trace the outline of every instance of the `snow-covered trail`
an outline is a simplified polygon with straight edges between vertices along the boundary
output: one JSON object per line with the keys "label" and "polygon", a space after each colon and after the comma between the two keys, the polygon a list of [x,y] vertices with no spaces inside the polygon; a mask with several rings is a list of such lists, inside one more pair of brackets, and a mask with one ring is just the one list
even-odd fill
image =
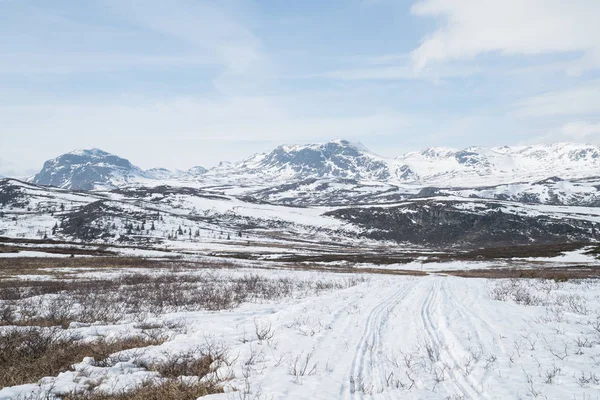
{"label": "snow-covered trail", "polygon": [[[262,385],[264,391],[275,398],[354,399],[364,398],[366,392],[376,385],[370,381],[384,382],[384,372],[382,360],[385,356],[387,344],[384,335],[390,328],[390,318],[410,292],[414,290],[419,280],[405,279],[401,281],[387,281],[374,287],[370,285],[359,290],[350,290],[346,293],[317,298],[287,310],[276,317],[278,321],[278,334],[285,332],[285,337],[281,339],[278,349],[289,356],[293,362],[299,354],[304,355],[311,354],[308,370],[316,366],[315,374],[307,376],[293,377],[294,385],[288,385],[293,368],[288,368],[287,375],[277,379],[275,370],[265,373],[266,378]],[[384,399],[393,398],[386,391],[380,394]],[[299,361],[303,366],[304,357]]]}
{"label": "snow-covered trail", "polygon": [[[508,303],[490,302],[487,287],[484,282],[441,276],[430,276],[417,278],[382,279],[359,289],[347,289],[345,293],[313,298],[269,316],[277,335],[274,356],[287,359],[275,367],[268,367],[256,378],[263,392],[276,399],[297,398],[324,399],[366,399],[433,398],[496,399],[514,397],[510,382],[498,377],[499,371],[483,366],[495,362],[487,359],[506,359],[511,339],[500,332],[527,332],[531,327],[527,319],[515,318],[491,320],[486,318],[498,315],[498,307],[511,307]],[[308,363],[304,377],[294,373],[294,361],[303,366]]]}

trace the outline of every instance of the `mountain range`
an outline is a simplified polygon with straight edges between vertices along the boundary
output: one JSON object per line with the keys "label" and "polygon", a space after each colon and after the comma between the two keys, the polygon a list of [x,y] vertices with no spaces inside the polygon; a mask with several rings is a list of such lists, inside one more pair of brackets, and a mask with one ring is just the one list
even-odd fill
{"label": "mountain range", "polygon": [[317,144],[280,146],[267,153],[257,154],[236,163],[223,162],[209,170],[199,166],[186,171],[172,171],[162,168],[143,170],[125,159],[98,149],[78,150],[47,161],[40,172],[30,179],[32,183],[76,190],[109,189],[131,185],[150,185],[166,181],[172,184],[188,185],[194,182],[249,185],[278,182],[282,184],[314,178],[352,179],[357,181],[419,186],[456,187],[468,187],[533,181],[557,176],[561,178],[579,178],[600,175],[600,147],[585,144],[563,143],[510,147],[470,147],[461,150],[437,147],[409,153],[393,158],[381,157],[371,152],[361,145],[344,140],[335,140],[325,143]]}
{"label": "mountain range", "polygon": [[[380,157],[360,145],[343,139],[320,144],[280,146],[267,153],[254,155],[237,163],[223,162],[212,168],[195,167],[185,171],[156,168],[145,170],[125,159],[98,149],[78,150],[47,161],[40,172],[25,182],[12,179],[0,179],[0,237],[43,238],[49,233],[62,240],[178,249],[183,239],[191,243],[212,242],[244,233],[269,247],[274,239],[286,247],[290,241],[346,243],[352,245],[364,241],[377,245],[395,243],[421,247],[466,248],[537,243],[598,242],[600,237],[600,147],[568,143],[515,147],[470,147],[466,149],[431,148],[393,158]],[[203,240],[192,239],[192,232]],[[156,230],[148,228],[151,220]]]}

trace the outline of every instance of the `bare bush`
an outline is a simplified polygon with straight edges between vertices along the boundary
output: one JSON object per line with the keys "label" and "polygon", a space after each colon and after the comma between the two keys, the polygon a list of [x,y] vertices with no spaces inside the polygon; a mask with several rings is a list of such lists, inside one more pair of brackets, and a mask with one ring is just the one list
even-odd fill
{"label": "bare bush", "polygon": [[294,376],[294,382],[298,384],[302,384],[302,377],[315,374],[317,371],[317,363],[311,362],[313,354],[312,352],[304,354],[304,353],[297,354],[296,356],[291,357],[290,361],[289,370],[291,375]]}
{"label": "bare bush", "polygon": [[491,298],[495,300],[504,301],[511,300],[518,304],[527,305],[542,305],[542,299],[533,293],[534,288],[530,280],[513,278],[515,279],[503,280],[499,281],[491,288],[490,293]]}
{"label": "bare bush", "polygon": [[112,354],[123,350],[150,346],[159,343],[138,337],[111,341],[100,340],[90,343],[85,343],[70,335],[65,331],[59,328],[43,329],[35,327],[26,328],[13,328],[1,331],[0,336],[0,386],[11,386],[28,383],[36,382],[44,376],[54,376],[59,373],[70,369],[72,364],[82,361],[84,357],[92,357],[96,360],[103,360]]}
{"label": "bare bush", "polygon": [[185,382],[175,379],[167,379],[159,382],[149,381],[138,387],[128,390],[123,390],[116,393],[106,393],[95,391],[89,391],[69,394],[63,397],[64,400],[163,400],[167,399],[172,400],[195,400],[199,397],[217,393],[222,393],[223,389],[210,383],[200,382]]}
{"label": "bare bush", "polygon": [[588,373],[581,372],[581,374],[577,379],[577,383],[582,387],[586,387],[590,385],[590,384],[595,385],[596,385],[600,384],[600,377],[595,373],[590,372]]}
{"label": "bare bush", "polygon": [[270,301],[285,298],[291,298],[318,293],[324,290],[338,289],[358,284],[357,280],[339,280],[331,281],[282,278],[266,278],[256,274],[250,274],[239,277],[221,273],[205,272],[198,273],[177,272],[152,275],[139,273],[123,275],[118,279],[108,279],[74,280],[67,285],[53,281],[16,281],[11,288],[0,280],[0,314],[0,324],[51,326],[58,325],[66,328],[72,322],[92,323],[98,321],[112,323],[120,321],[129,316],[141,321],[148,316],[171,312],[204,310],[215,311],[234,308],[245,302]]}
{"label": "bare bush", "polygon": [[226,350],[222,348],[216,351],[214,347],[208,346],[200,346],[175,353],[165,353],[161,360],[142,361],[136,359],[135,364],[147,370],[158,372],[162,377],[171,378],[178,378],[184,376],[194,377],[200,379],[204,378],[215,373],[216,369],[225,361],[227,354]]}
{"label": "bare bush", "polygon": [[275,332],[272,328],[272,324],[268,321],[261,321],[257,319],[254,319],[255,330],[256,336],[259,341],[270,341],[274,336]]}
{"label": "bare bush", "polygon": [[551,384],[555,382],[556,377],[561,373],[561,368],[555,365],[557,364],[553,363],[553,365],[551,369],[545,371],[545,381],[547,384]]}

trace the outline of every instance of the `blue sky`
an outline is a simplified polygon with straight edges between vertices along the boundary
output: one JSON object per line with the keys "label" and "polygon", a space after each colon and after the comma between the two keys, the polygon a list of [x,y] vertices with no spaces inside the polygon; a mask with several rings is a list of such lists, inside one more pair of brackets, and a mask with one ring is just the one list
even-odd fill
{"label": "blue sky", "polygon": [[74,149],[96,147],[118,154],[145,168],[156,166],[185,169],[196,165],[211,166],[222,160],[234,161],[283,143],[319,142],[341,137],[358,141],[380,155],[395,156],[410,150],[434,146],[456,147],[510,145],[557,141],[600,143],[600,29],[596,21],[600,8],[598,0],[402,0],[292,1],[106,0],[86,1],[0,0],[0,174],[23,176],[40,168],[44,160]]}

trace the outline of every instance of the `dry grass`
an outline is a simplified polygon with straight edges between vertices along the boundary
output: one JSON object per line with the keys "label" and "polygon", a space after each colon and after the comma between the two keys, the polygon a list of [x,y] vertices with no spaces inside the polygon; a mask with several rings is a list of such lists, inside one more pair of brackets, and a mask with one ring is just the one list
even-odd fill
{"label": "dry grass", "polygon": [[216,393],[222,393],[223,389],[218,386],[201,382],[191,383],[187,383],[174,379],[169,379],[161,383],[148,382],[141,386],[129,391],[125,391],[114,394],[109,394],[98,392],[90,392],[71,394],[62,398],[65,400],[194,400],[200,397]]}
{"label": "dry grass", "polygon": [[359,285],[366,278],[351,276],[342,280],[294,279],[285,277],[269,278],[254,274],[239,276],[207,270],[195,271],[173,269],[156,274],[131,273],[105,279],[83,278],[68,280],[10,280],[0,281],[0,325],[35,326],[58,326],[67,327],[73,322],[93,323],[99,321],[106,323],[114,323],[124,320],[152,314],[156,315],[171,312],[209,310],[214,311],[234,308],[245,302],[270,301],[285,298],[291,298]]}
{"label": "dry grass", "polygon": [[124,350],[145,347],[162,343],[165,340],[158,338],[134,338],[111,341],[102,340],[91,343],[84,343],[69,337],[62,329],[14,328],[0,332],[0,387],[4,387],[36,382],[46,376],[55,376],[61,372],[69,370],[73,364],[80,362],[86,357],[92,357],[96,360],[102,360],[114,353]]}
{"label": "dry grass", "polygon": [[[138,257],[87,257],[59,258],[51,257],[47,258],[41,257],[16,257],[12,258],[0,258],[0,280],[2,276],[13,276],[35,274],[47,274],[54,275],[58,274],[53,270],[60,269],[77,271],[82,268],[89,268],[101,270],[128,268],[170,268],[191,266],[191,264],[187,264],[177,260],[154,260]],[[213,263],[212,268],[219,268],[222,263]],[[201,268],[202,266],[196,264],[195,268]]]}
{"label": "dry grass", "polygon": [[0,253],[16,253],[22,251],[38,251],[53,254],[57,254],[79,256],[83,255],[88,256],[105,256],[116,255],[115,252],[99,249],[90,249],[74,247],[44,247],[28,246],[6,245],[0,245]]}
{"label": "dry grass", "polygon": [[286,265],[280,265],[272,269],[300,270],[309,271],[323,271],[342,274],[379,274],[390,275],[425,276],[429,274],[426,272],[414,270],[392,269],[369,267],[341,266],[328,266],[321,264],[308,264],[305,263],[301,264],[294,264],[290,266]]}
{"label": "dry grass", "polygon": [[577,279],[600,278],[600,267],[585,265],[584,266],[568,267],[558,267],[556,268],[544,267],[533,269],[501,268],[495,268],[483,269],[442,271],[444,273],[450,275],[468,278],[480,278],[497,279],[512,278],[535,279],[546,279],[558,281],[567,281],[573,279]]}
{"label": "dry grass", "polygon": [[144,365],[140,365],[148,370],[158,372],[161,376],[169,378],[176,378],[182,376],[192,376],[203,377],[212,372],[211,366],[216,361],[215,357],[208,355],[197,356],[195,351],[189,351],[183,353],[171,355],[169,358],[163,361]]}

